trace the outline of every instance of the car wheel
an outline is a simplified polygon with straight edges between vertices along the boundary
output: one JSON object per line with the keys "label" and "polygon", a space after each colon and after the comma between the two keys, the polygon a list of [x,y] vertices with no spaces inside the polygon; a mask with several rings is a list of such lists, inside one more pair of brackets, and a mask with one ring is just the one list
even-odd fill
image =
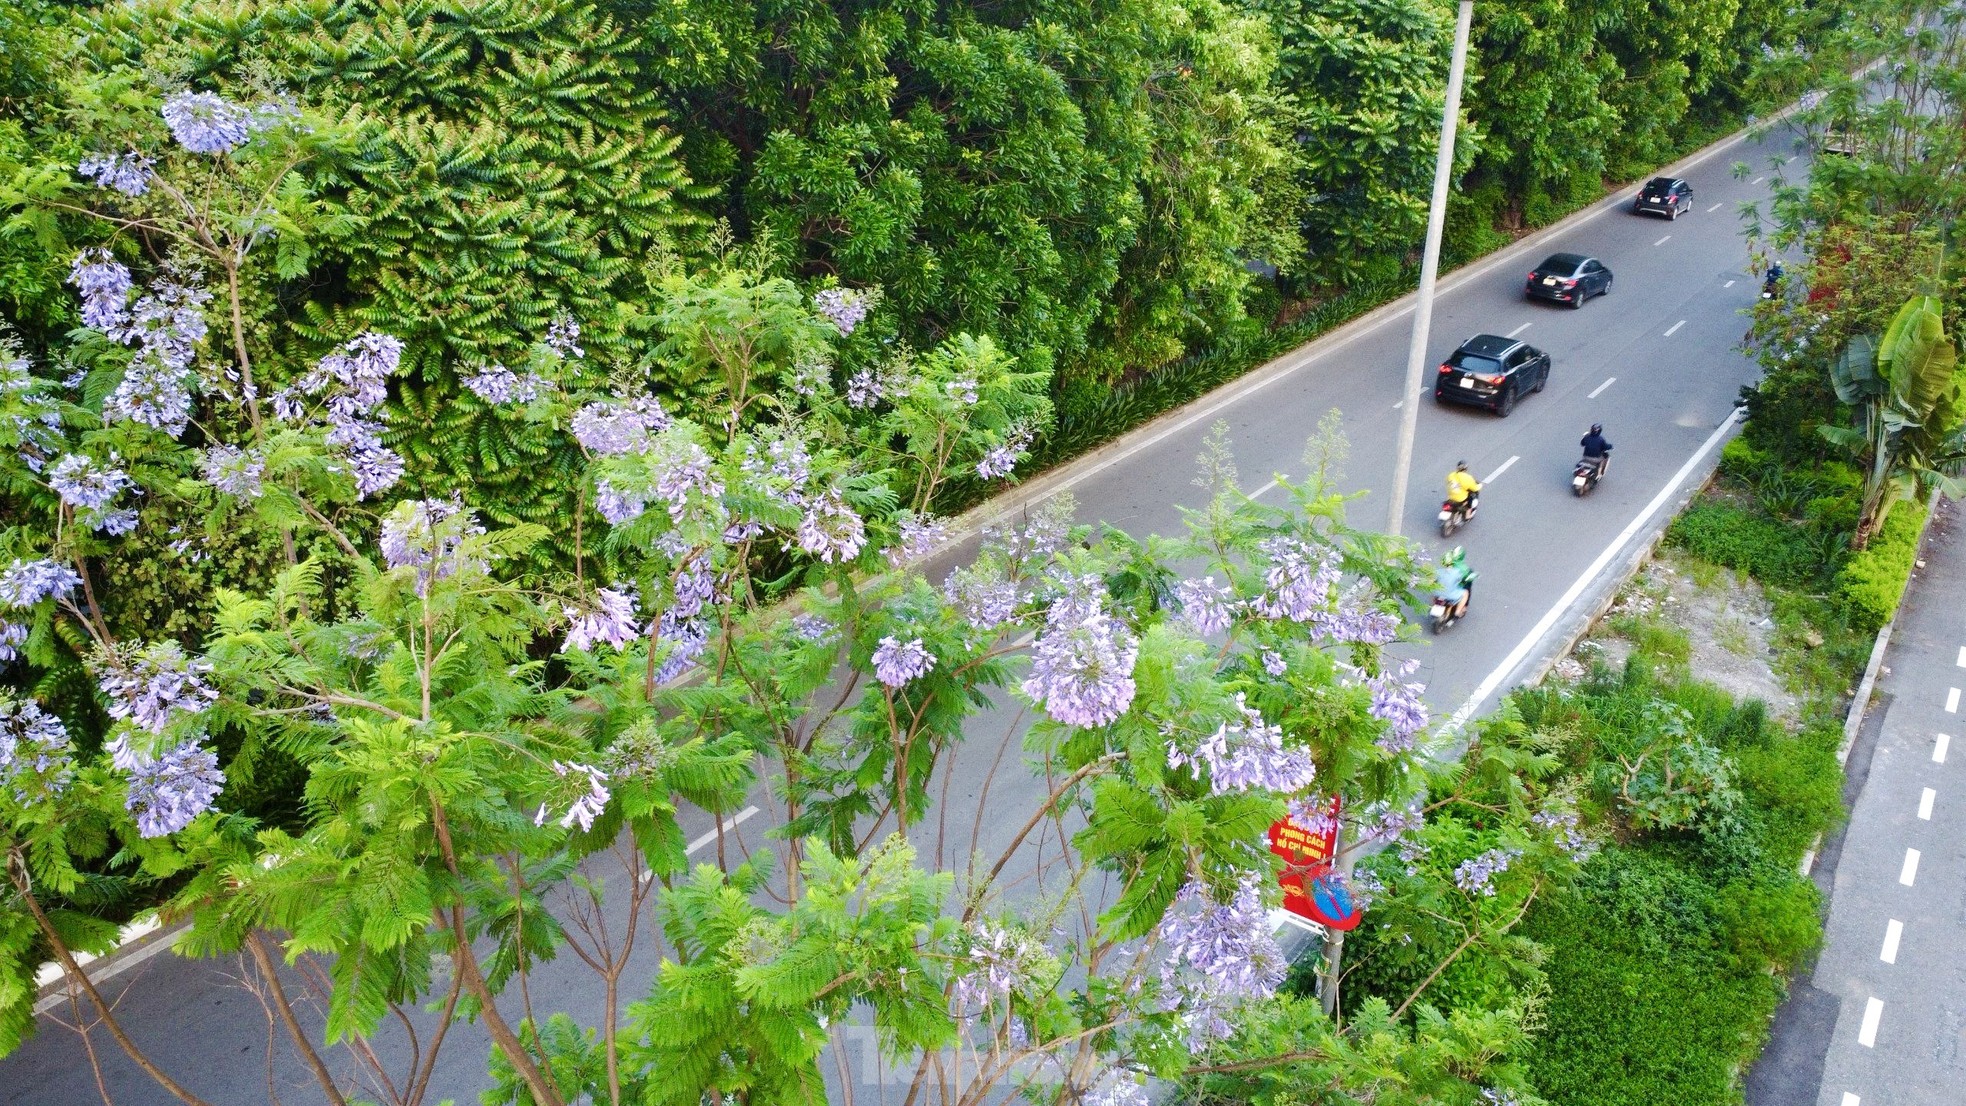
{"label": "car wheel", "polygon": [[1588,296],[1588,290],[1580,288],[1577,294],[1573,296],[1570,302],[1570,306],[1574,310],[1582,308]]}
{"label": "car wheel", "polygon": [[1512,387],[1503,393],[1495,409],[1496,415],[1501,418],[1507,418],[1513,411],[1516,401],[1516,389]]}
{"label": "car wheel", "polygon": [[1604,295],[1608,295],[1612,288],[1613,278],[1607,277],[1604,282],[1602,290],[1600,294]]}
{"label": "car wheel", "polygon": [[1532,390],[1532,393],[1539,393],[1544,390],[1548,380],[1548,372],[1546,368],[1538,379],[1538,381]]}

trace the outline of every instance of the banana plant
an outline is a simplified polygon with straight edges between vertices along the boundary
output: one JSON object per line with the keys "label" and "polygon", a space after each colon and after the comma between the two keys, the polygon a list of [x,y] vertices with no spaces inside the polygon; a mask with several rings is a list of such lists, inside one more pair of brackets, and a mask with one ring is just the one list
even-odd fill
{"label": "banana plant", "polygon": [[1819,433],[1848,451],[1865,469],[1862,510],[1852,546],[1861,549],[1882,524],[1892,504],[1900,498],[1925,496],[1935,490],[1956,497],[1966,493],[1966,377],[1960,370],[1956,347],[1944,327],[1941,302],[1934,296],[1922,295],[1908,299],[1880,339],[1863,334],[1851,340],[1830,368],[1838,399],[1853,409],[1852,426],[1820,426]]}

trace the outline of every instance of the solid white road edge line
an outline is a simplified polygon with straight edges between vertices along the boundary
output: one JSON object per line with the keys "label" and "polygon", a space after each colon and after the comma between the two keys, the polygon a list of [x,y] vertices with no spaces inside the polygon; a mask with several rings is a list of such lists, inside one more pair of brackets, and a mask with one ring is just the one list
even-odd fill
{"label": "solid white road edge line", "polygon": [[1917,815],[1920,820],[1930,820],[1931,818],[1936,795],[1935,789],[1927,787],[1922,789]]}
{"label": "solid white road edge line", "polygon": [[1897,954],[1904,926],[1900,920],[1889,918],[1886,933],[1880,955],[1880,961],[1889,964],[1895,964]]}
{"label": "solid white road edge line", "polygon": [[1617,377],[1613,376],[1608,378],[1594,390],[1587,395],[1587,399],[1594,399],[1616,382]]}
{"label": "solid white road edge line", "polygon": [[1875,1041],[1884,1003],[1879,999],[1873,996],[1868,998],[1858,1037],[1859,1044],[1865,1047],[1875,1047]]}
{"label": "solid white road edge line", "polygon": [[1907,848],[1900,876],[1900,884],[1906,886],[1914,886],[1917,869],[1920,857],[1919,849]]}
{"label": "solid white road edge line", "polygon": [[1512,455],[1495,470],[1480,481],[1484,484],[1490,483],[1498,478],[1520,459],[1518,455]]}
{"label": "solid white road edge line", "polygon": [[1682,319],[1665,332],[1664,337],[1670,337],[1685,325],[1687,320]]}
{"label": "solid white road edge line", "polygon": [[1482,682],[1452,717],[1447,729],[1460,730],[1486,700],[1543,639],[1573,604],[1635,536],[1680,488],[1691,473],[1726,435],[1740,417],[1740,408],[1729,415],[1645,508],[1626,527],[1542,617],[1504,659]]}

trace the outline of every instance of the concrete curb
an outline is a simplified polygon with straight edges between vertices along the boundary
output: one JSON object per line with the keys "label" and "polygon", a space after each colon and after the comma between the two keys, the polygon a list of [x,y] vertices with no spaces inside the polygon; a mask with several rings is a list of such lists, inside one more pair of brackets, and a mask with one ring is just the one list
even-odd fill
{"label": "concrete curb", "polygon": [[[167,926],[162,925],[154,912],[140,916],[120,929],[116,943],[110,950],[99,956],[83,952],[74,953],[74,959],[91,981],[99,984],[124,972],[171,948],[176,937],[188,928],[189,922],[180,922]],[[69,984],[66,974],[57,962],[49,962],[42,965],[36,976],[37,999],[34,1009],[37,1017],[67,1000]]]}

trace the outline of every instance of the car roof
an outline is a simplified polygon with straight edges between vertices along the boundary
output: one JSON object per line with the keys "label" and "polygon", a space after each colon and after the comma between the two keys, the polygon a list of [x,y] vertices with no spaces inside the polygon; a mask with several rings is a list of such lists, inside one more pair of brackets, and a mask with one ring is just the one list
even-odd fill
{"label": "car roof", "polygon": [[1489,334],[1478,334],[1463,342],[1457,352],[1465,352],[1499,360],[1506,353],[1523,344],[1520,340]]}
{"label": "car roof", "polygon": [[1585,255],[1564,252],[1553,254],[1546,258],[1538,267],[1540,269],[1556,267],[1575,268],[1590,259]]}
{"label": "car roof", "polygon": [[1682,182],[1682,178],[1662,176],[1653,178],[1647,182],[1647,188],[1656,188],[1663,189]]}

